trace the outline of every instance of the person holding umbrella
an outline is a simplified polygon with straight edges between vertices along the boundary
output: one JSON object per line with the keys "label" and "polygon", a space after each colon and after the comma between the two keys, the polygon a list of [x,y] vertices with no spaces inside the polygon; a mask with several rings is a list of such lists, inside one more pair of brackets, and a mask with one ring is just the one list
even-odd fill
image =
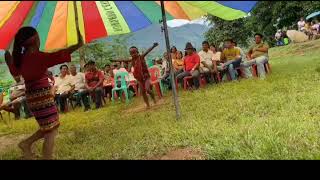
{"label": "person holding umbrella", "polygon": [[39,51],[40,45],[40,40],[39,35],[36,29],[32,27],[22,27],[16,34],[14,40],[14,45],[12,55],[7,49],[5,53],[5,60],[12,76],[18,76],[20,75],[24,78],[26,87],[26,98],[27,104],[38,123],[40,128],[33,135],[19,143],[19,147],[23,153],[23,158],[28,159],[34,159],[35,155],[32,151],[32,145],[37,141],[44,138],[43,149],[43,159],[52,159],[55,138],[58,132],[58,128],[60,124],[57,108],[54,100],[48,78],[48,68],[55,65],[71,61],[71,54],[78,49],[84,44],[79,28],[77,28],[77,34],[79,38],[77,44],[65,49],[60,50],[52,53],[47,53]]}

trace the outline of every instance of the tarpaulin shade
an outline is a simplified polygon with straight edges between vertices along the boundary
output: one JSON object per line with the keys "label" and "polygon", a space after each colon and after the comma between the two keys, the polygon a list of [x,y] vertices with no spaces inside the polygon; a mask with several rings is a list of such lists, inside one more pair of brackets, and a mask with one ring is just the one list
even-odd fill
{"label": "tarpaulin shade", "polygon": [[[77,12],[74,11],[74,1],[0,1],[0,49],[4,49],[8,48],[13,40],[16,33],[21,26],[32,26],[36,28],[39,34],[41,41],[41,50],[49,51],[66,47],[75,44],[78,39],[76,31],[75,13],[78,13],[78,22],[81,33],[86,43],[92,42],[97,39],[114,35],[124,34],[137,31],[159,22],[162,17],[160,5],[160,1],[76,1]],[[194,20],[208,14],[216,16],[226,20],[234,20],[240,18],[245,17],[255,5],[256,1],[164,1],[165,5],[167,20],[180,19]]]}

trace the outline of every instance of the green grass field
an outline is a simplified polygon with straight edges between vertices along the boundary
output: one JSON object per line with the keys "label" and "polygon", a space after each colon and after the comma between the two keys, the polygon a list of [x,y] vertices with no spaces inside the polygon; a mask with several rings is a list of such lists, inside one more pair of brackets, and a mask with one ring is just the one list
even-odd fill
{"label": "green grass field", "polygon": [[[271,57],[272,73],[266,80],[241,80],[241,82],[219,84],[207,87],[198,91],[190,92],[179,92],[183,118],[179,121],[175,121],[175,114],[170,93],[167,94],[164,100],[166,103],[146,112],[136,110],[143,107],[142,98],[137,98],[129,105],[118,103],[114,105],[108,104],[104,109],[83,113],[80,109],[61,116],[62,124],[56,146],[55,159],[150,159],[164,155],[173,150],[187,148],[201,152],[201,159],[320,159],[320,56],[320,40],[316,41],[272,49],[270,53]],[[33,120],[23,120],[19,121],[9,120],[5,112],[5,121],[0,121],[0,159],[18,159],[21,154],[16,145],[23,138],[37,130],[37,123]],[[40,153],[42,143],[38,143],[36,150]]]}

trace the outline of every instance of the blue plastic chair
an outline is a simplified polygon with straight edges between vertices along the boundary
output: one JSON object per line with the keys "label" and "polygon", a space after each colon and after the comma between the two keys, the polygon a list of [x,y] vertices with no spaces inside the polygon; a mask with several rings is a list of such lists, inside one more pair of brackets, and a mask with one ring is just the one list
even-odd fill
{"label": "blue plastic chair", "polygon": [[[112,90],[112,100],[114,103],[114,94],[116,91],[120,91],[125,93],[126,101],[128,104],[129,100],[129,86],[126,80],[126,77],[129,78],[129,76],[128,72],[117,72],[115,76],[114,77],[114,88]],[[120,80],[121,83],[121,87],[117,87],[117,85]],[[120,75],[120,79],[119,81],[118,78]]]}

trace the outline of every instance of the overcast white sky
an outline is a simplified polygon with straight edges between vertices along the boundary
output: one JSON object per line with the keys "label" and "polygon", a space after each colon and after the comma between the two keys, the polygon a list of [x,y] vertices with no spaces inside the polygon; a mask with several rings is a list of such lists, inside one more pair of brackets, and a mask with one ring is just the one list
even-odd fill
{"label": "overcast white sky", "polygon": [[167,23],[169,27],[177,27],[187,24],[197,24],[208,25],[208,23],[206,23],[204,18],[200,18],[202,19],[199,19],[191,21],[179,19],[176,19],[168,21]]}

